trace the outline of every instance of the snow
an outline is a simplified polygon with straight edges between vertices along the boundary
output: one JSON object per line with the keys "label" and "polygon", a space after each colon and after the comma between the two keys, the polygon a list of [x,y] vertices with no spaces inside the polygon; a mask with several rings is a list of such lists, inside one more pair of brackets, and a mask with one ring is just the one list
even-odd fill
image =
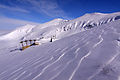
{"label": "snow", "polygon": [[[19,41],[34,38],[34,39],[38,39],[40,43],[42,37],[45,41],[51,39],[54,35],[55,39],[56,40],[61,39],[68,36],[84,31],[100,25],[108,23],[113,21],[118,20],[120,19],[120,13],[118,12],[119,13],[106,14],[98,13],[86,14],[81,17],[78,18],[73,20],[64,20],[59,18],[43,24],[37,25],[26,25],[17,29],[16,29],[10,33],[6,35],[1,36],[0,39],[1,40],[15,40]],[[43,39],[42,41],[44,42]]]}
{"label": "snow", "polygon": [[[87,14],[83,16],[73,20],[70,20],[56,19],[47,23],[42,24],[35,26],[37,25],[27,25],[14,30],[6,35],[4,35],[0,36],[0,48],[0,80],[119,80],[120,78],[120,40],[119,42],[120,36],[120,21],[119,19],[115,20],[114,21],[115,17],[120,15],[119,13],[107,14],[97,13],[93,13],[91,14]],[[19,50],[20,47],[19,42],[20,40],[31,39],[33,38],[37,38],[41,44],[37,46],[33,46],[22,51]],[[89,29],[87,29],[83,26],[90,24],[91,22],[92,20],[92,23],[99,24]],[[54,35],[56,35],[56,37],[53,42],[49,42],[50,38]],[[103,21],[103,22],[106,22],[102,24],[99,23]],[[39,38],[44,37],[43,40]],[[112,21],[110,20],[113,19]]]}
{"label": "snow", "polygon": [[27,34],[32,30],[34,26],[32,25],[27,25],[22,27],[21,27],[13,31],[12,32],[5,35],[0,38],[0,39],[4,39],[2,40],[7,39],[8,41],[8,39],[12,40],[10,39],[16,39],[21,38],[25,36]]}

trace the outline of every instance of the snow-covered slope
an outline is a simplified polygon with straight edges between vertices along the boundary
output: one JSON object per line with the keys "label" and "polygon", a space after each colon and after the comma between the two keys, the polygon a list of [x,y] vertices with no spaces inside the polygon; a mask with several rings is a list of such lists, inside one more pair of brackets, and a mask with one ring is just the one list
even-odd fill
{"label": "snow-covered slope", "polygon": [[[120,72],[119,66],[120,66],[119,58],[120,56],[120,43],[118,39],[120,38],[120,20],[113,22],[99,26],[90,30],[78,33],[68,37],[56,41],[52,43],[46,44],[40,46],[34,47],[29,48],[22,52],[18,51],[9,52],[10,49],[3,51],[0,52],[0,80],[119,80]],[[15,48],[11,48],[11,50],[13,49]]]}
{"label": "snow-covered slope", "polygon": [[118,12],[119,13],[106,14],[98,13],[86,14],[81,17],[78,18],[73,20],[67,20],[59,19],[55,19],[49,22],[42,24],[34,26],[36,25],[26,25],[17,29],[6,35],[0,37],[0,40],[6,40],[4,39],[15,40],[19,40],[32,39],[36,39],[41,40],[42,37],[42,40],[46,40],[49,41],[50,39],[50,38],[54,37],[55,40],[57,40],[71,35],[76,33],[81,32],[94,27],[104,24],[117,20],[119,20],[120,18],[120,13]]}
{"label": "snow-covered slope", "polygon": [[11,40],[12,39],[21,38],[28,34],[29,33],[30,33],[34,26],[32,25],[25,25],[25,26],[18,28],[10,33],[7,34],[3,36],[2,35],[0,39],[4,40],[8,39],[6,40],[10,39]]}
{"label": "snow-covered slope", "polygon": [[[84,27],[85,26],[75,26],[71,25],[76,28],[71,28],[70,30],[64,31],[63,26],[65,26],[65,27],[70,24],[81,22],[84,17],[83,15],[80,19],[78,18],[70,21],[58,19],[55,19],[59,22],[53,24],[56,24],[54,25],[50,23],[53,21],[46,23],[50,25],[49,26],[45,24],[40,24],[44,27],[34,26],[27,35],[25,33],[24,39],[30,38],[35,36],[35,37],[39,38],[42,32],[43,30],[43,32],[42,36],[47,38],[46,35],[50,36],[51,34],[53,35],[52,30],[53,32],[54,28],[58,29],[59,33],[60,39],[55,41],[51,43],[47,43],[42,45],[37,46],[33,46],[23,51],[18,50],[20,46],[16,47],[12,47],[11,44],[7,44],[12,40],[7,40],[6,41],[5,36],[10,35],[8,34],[1,37],[0,44],[1,45],[8,45],[3,48],[0,47],[0,80],[119,80],[120,78],[120,25],[120,21],[119,19],[99,25],[93,27],[86,31]],[[113,14],[109,14],[110,17],[115,19],[116,17],[119,13],[115,13]],[[107,14],[93,13],[96,15],[105,15],[101,19],[108,17]],[[80,31],[82,27],[85,31]],[[91,18],[95,19],[95,17],[91,16],[90,20]],[[60,28],[62,30],[63,28],[63,31],[60,31],[59,32]],[[17,45],[16,42],[11,42],[13,43]],[[97,23],[97,18],[95,22]],[[37,30],[39,32],[34,32]],[[2,42],[5,41],[5,43]],[[88,14],[91,15],[93,14]]]}

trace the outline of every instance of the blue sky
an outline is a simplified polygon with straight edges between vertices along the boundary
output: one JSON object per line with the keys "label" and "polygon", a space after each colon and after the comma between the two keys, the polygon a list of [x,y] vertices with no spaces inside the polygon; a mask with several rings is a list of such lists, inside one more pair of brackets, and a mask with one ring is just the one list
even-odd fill
{"label": "blue sky", "polygon": [[86,13],[92,13],[97,12],[106,13],[119,12],[120,10],[120,0],[0,0],[0,29],[13,29],[20,26],[27,24],[39,24],[50,21],[51,20],[57,18],[69,19],[73,19],[81,16],[85,14]]}

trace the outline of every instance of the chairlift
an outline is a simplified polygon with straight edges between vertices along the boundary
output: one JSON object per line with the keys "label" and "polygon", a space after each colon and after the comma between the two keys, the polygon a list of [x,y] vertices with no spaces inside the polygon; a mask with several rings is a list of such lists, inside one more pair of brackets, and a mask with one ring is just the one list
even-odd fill
{"label": "chairlift", "polygon": [[[32,40],[31,39],[29,40],[21,41],[20,43],[22,44],[22,48],[19,50],[23,50],[30,47],[31,46],[35,45],[39,45],[40,44],[36,42],[37,40],[36,39]],[[26,44],[26,46],[23,45],[24,41]],[[30,45],[28,45],[28,41],[30,41]],[[31,42],[34,41],[33,43]]]}

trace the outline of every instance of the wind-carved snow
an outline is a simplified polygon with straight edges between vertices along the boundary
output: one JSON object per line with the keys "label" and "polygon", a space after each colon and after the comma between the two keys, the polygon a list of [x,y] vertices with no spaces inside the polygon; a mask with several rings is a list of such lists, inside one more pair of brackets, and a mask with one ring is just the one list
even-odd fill
{"label": "wind-carved snow", "polygon": [[101,40],[92,47],[97,47],[97,45],[99,45],[103,40],[104,39],[100,36],[102,35],[99,36],[100,39]]}
{"label": "wind-carved snow", "polygon": [[[43,26],[41,28],[38,26],[33,26],[29,28],[26,28],[25,31],[28,31],[23,35],[18,35],[20,36],[16,39],[18,40],[14,40],[14,37],[10,38],[15,41],[33,38],[40,38],[41,36],[45,39],[49,41],[50,37],[54,35],[56,35],[56,40],[58,40],[51,43],[48,43],[37,46],[33,46],[23,51],[18,50],[10,52],[12,50],[16,47],[11,44],[7,44],[11,42],[12,42],[9,37],[2,36],[1,41],[0,39],[0,44],[4,46],[4,48],[1,46],[0,49],[0,80],[117,80],[119,79],[120,71],[120,40],[120,22],[118,13],[110,14],[105,14],[95,13],[93,14],[86,14],[86,15],[76,19],[67,21],[68,20],[56,19],[53,21],[43,24],[39,24]],[[89,23],[93,25],[98,25],[86,30],[84,27],[89,24]],[[6,43],[2,44],[5,38],[9,38],[9,40],[5,40]],[[18,31],[22,29],[20,28],[19,27]],[[18,29],[16,29],[15,34],[17,30]],[[84,29],[84,31],[80,30]],[[16,43],[16,42],[14,44],[18,45]],[[92,23],[95,22],[96,24]],[[11,34],[6,34],[8,35],[12,34],[10,33]]]}
{"label": "wind-carved snow", "polygon": [[82,57],[77,66],[70,77],[69,80],[72,80],[73,77],[80,66],[81,62],[87,57],[89,56],[91,52],[89,52],[84,56]]}

